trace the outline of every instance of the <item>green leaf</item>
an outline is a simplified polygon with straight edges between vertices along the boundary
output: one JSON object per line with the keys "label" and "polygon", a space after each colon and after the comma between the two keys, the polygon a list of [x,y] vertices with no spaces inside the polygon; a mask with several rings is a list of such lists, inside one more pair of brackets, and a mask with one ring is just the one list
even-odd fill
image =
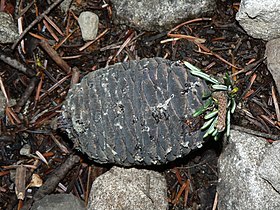
{"label": "green leaf", "polygon": [[230,116],[231,118],[230,114],[230,110],[228,110],[227,113],[227,121],[226,126],[227,124],[226,129],[226,136],[228,137],[230,134]]}
{"label": "green leaf", "polygon": [[217,141],[221,136],[219,132],[218,134],[214,136],[214,140]]}
{"label": "green leaf", "polygon": [[209,128],[204,135],[203,138],[205,138],[209,135],[210,135],[214,132],[216,123],[217,123],[218,117],[217,115],[213,122],[210,126]]}
{"label": "green leaf", "polygon": [[202,125],[201,130],[203,130],[209,127],[214,120],[216,118],[213,118],[205,122],[203,126]]}
{"label": "green leaf", "polygon": [[219,81],[214,78],[203,72],[199,69],[188,62],[186,61],[184,61],[184,64],[191,70],[190,73],[196,76],[203,78],[205,80],[215,84],[219,84]]}
{"label": "green leaf", "polygon": [[212,134],[213,137],[217,135],[218,133],[218,129],[215,128],[214,132]]}
{"label": "green leaf", "polygon": [[235,112],[236,106],[236,102],[234,98],[231,98],[232,103],[230,112],[233,114]]}
{"label": "green leaf", "polygon": [[186,61],[183,61],[184,65],[190,69],[190,70],[195,71],[202,71],[202,70],[196,67],[190,63]]}
{"label": "green leaf", "polygon": [[214,103],[213,102],[212,98],[209,98],[204,104],[204,105],[197,109],[193,115],[193,117],[196,117],[200,115],[205,112],[208,108],[210,106]]}
{"label": "green leaf", "polygon": [[218,110],[215,110],[211,112],[206,115],[205,115],[204,119],[207,120],[212,118],[218,114]]}
{"label": "green leaf", "polygon": [[224,91],[228,91],[228,87],[225,85],[218,85],[214,84],[216,85],[212,85],[212,88],[216,90]]}

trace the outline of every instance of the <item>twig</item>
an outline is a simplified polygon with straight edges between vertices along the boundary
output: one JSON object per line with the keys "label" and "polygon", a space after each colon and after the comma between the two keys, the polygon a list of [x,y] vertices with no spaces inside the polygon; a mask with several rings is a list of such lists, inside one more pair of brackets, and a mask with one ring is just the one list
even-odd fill
{"label": "twig", "polygon": [[66,146],[63,145],[53,134],[52,132],[50,135],[51,138],[60,149],[63,153],[69,154],[70,153]]}
{"label": "twig", "polygon": [[79,163],[80,159],[80,157],[76,155],[71,154],[61,166],[52,173],[52,174],[38,190],[34,195],[32,200],[29,201],[31,202],[26,202],[22,209],[20,210],[25,210],[30,209],[31,206],[34,201],[36,201],[41,200],[44,196],[53,192],[57,186],[58,184],[67,174],[75,165],[75,164]]}
{"label": "twig", "polygon": [[69,72],[70,74],[71,68],[67,63],[67,62],[62,59],[58,54],[46,41],[43,40],[39,43],[40,45],[48,54],[56,63],[62,70],[68,74]]}
{"label": "twig", "polygon": [[21,41],[27,32],[35,25],[43,19],[45,15],[46,15],[54,8],[64,0],[56,0],[52,5],[39,16],[23,31],[19,37],[14,43],[11,48],[12,48],[13,51],[18,44],[20,40]]}
{"label": "twig", "polygon": [[109,30],[108,28],[106,29],[93,40],[89,42],[88,42],[83,46],[80,48],[79,47],[79,51],[82,51],[88,47],[96,41],[105,35]]}
{"label": "twig", "polygon": [[87,181],[86,185],[85,200],[85,205],[87,206],[89,198],[90,191],[91,185],[90,187],[91,183],[90,185],[91,181],[90,183],[91,178],[92,166],[88,166]]}
{"label": "twig", "polygon": [[196,19],[190,20],[185,22],[178,25],[174,28],[169,31],[168,34],[168,35],[172,33],[170,32],[172,32],[185,25],[192,23],[203,21],[210,21],[213,19],[211,18],[198,18]]}
{"label": "twig", "polygon": [[272,97],[274,105],[277,118],[278,121],[280,121],[280,113],[279,106],[276,95],[275,87],[273,85],[272,88]]}
{"label": "twig", "polygon": [[45,15],[44,18],[58,33],[62,36],[64,36],[64,35],[62,31],[60,29],[49,17]]}
{"label": "twig", "polygon": [[168,37],[175,38],[181,38],[186,39],[195,43],[204,43],[205,41],[205,39],[200,38],[188,35],[178,34],[173,34],[172,32],[185,25],[192,23],[203,21],[210,21],[213,19],[209,18],[199,18],[191,20],[185,22],[178,25],[174,28],[170,30],[167,34]]}
{"label": "twig", "polygon": [[58,43],[54,45],[54,50],[58,50],[58,48],[60,48],[62,44],[66,42],[69,38],[70,37],[80,28],[77,27],[76,29],[72,30],[72,32],[67,35],[67,36],[62,39],[64,40],[62,40]]}
{"label": "twig", "polygon": [[20,111],[22,106],[24,105],[31,95],[38,81],[39,81],[37,77],[33,77],[30,81],[29,85],[26,89],[22,96],[18,102],[16,106],[15,111],[18,112]]}
{"label": "twig", "polygon": [[132,39],[135,34],[133,30],[131,33],[123,43],[120,47],[119,49],[113,58],[114,59],[119,55],[128,44]]}
{"label": "twig", "polygon": [[213,204],[212,210],[216,210],[218,202],[218,194],[216,191],[215,198]]}
{"label": "twig", "polygon": [[28,76],[30,77],[35,75],[34,74],[32,70],[26,67],[15,59],[12,58],[0,52],[0,60],[1,60],[12,67],[22,72]]}
{"label": "twig", "polygon": [[1,74],[0,77],[0,89],[2,92],[6,100],[6,102],[8,105],[9,107],[9,99],[4,85]]}
{"label": "twig", "polygon": [[10,107],[6,107],[6,113],[9,117],[10,121],[11,119],[12,124],[15,124],[14,121],[15,120],[17,124],[21,124],[21,120],[19,118]]}
{"label": "twig", "polygon": [[185,188],[184,203],[184,207],[187,207],[188,197],[190,189],[190,180],[189,179],[185,182],[187,182],[187,187]]}
{"label": "twig", "polygon": [[80,71],[77,67],[73,67],[72,70],[71,86],[71,87],[79,82],[80,76]]}
{"label": "twig", "polygon": [[255,69],[259,67],[259,65],[267,58],[263,57],[265,58],[262,58],[259,60],[253,63],[251,63],[249,64],[239,71],[234,73],[234,74],[231,75],[231,77],[233,77],[241,73],[245,73],[253,69]]}
{"label": "twig", "polygon": [[280,136],[278,135],[269,134],[257,131],[256,131],[249,129],[239,126],[235,125],[231,125],[231,128],[235,130],[247,133],[253,135],[264,138],[268,139],[277,140],[275,141],[279,140],[278,141],[280,140]]}
{"label": "twig", "polygon": [[[55,40],[57,43],[59,40],[59,39],[53,30],[50,26],[48,22],[45,20],[43,20],[43,24],[44,24],[46,28],[49,32],[51,35]],[[47,17],[46,15],[45,17]]]}
{"label": "twig", "polygon": [[179,201],[179,199],[184,191],[184,190],[188,189],[189,183],[190,185],[189,178],[188,180],[184,182],[178,193],[175,198],[172,202],[172,204],[177,205]]}
{"label": "twig", "polygon": [[39,97],[39,101],[43,99],[45,96],[49,94],[58,87],[65,81],[70,77],[72,76],[69,74],[68,74],[51,87]]}
{"label": "twig", "polygon": [[[200,50],[198,52],[202,53],[203,54],[211,55],[217,58],[228,65],[234,68],[239,69],[240,69],[240,68],[234,65],[226,60],[216,53],[213,52],[204,45],[201,43],[194,42],[199,48]],[[201,51],[202,48],[203,51]]]}
{"label": "twig", "polygon": [[72,154],[73,155],[68,156],[68,157],[64,163],[55,171],[52,174],[39,189],[34,195],[33,200],[36,201],[41,199],[46,195],[54,191],[60,181],[64,178],[69,171],[73,168],[75,164],[79,163],[80,159],[80,157]]}

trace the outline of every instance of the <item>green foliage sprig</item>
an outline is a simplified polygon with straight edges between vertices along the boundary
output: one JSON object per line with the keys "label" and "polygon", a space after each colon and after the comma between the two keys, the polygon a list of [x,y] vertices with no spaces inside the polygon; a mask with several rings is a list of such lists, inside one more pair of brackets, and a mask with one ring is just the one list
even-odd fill
{"label": "green foliage sprig", "polygon": [[199,77],[210,83],[210,87],[211,93],[205,97],[206,102],[193,113],[193,118],[204,114],[205,123],[201,128],[201,130],[206,130],[206,131],[203,137],[205,138],[209,136],[213,136],[216,141],[225,131],[227,136],[231,135],[230,134],[230,130],[231,114],[233,114],[236,108],[236,103],[235,99],[238,88],[233,86],[233,83],[229,74],[227,72],[225,75],[222,83],[213,77],[207,74],[198,68],[186,61],[184,61],[184,65],[189,69],[191,74],[195,76]]}

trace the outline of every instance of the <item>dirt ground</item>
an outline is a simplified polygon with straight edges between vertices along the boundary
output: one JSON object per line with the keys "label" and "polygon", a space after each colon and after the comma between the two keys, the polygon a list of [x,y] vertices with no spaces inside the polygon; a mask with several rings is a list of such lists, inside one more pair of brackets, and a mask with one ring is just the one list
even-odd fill
{"label": "dirt ground", "polygon": [[[20,50],[12,50],[12,45],[2,45],[0,52],[18,61],[28,67],[29,73],[24,73],[0,61],[1,65],[0,72],[2,84],[11,103],[6,108],[0,124],[0,209],[19,209],[31,202],[42,181],[48,190],[40,195],[50,193],[70,192],[87,202],[91,184],[97,176],[110,169],[110,165],[102,166],[91,162],[83,155],[74,150],[71,142],[63,131],[63,125],[57,123],[62,104],[70,87],[71,80],[77,81],[89,72],[117,62],[148,57],[164,57],[174,61],[185,60],[206,71],[207,73],[218,77],[226,72],[235,73],[245,68],[245,72],[238,74],[235,80],[235,84],[239,89],[237,96],[238,106],[233,118],[233,124],[270,134],[279,134],[279,130],[268,119],[275,120],[275,111],[271,99],[272,95],[271,88],[273,81],[263,60],[266,42],[249,37],[234,19],[239,6],[239,1],[220,1],[215,16],[210,20],[194,21],[179,28],[172,33],[188,35],[204,38],[206,42],[200,47],[190,40],[182,39],[175,41],[167,41],[170,37],[167,32],[159,33],[140,31],[127,27],[112,24],[110,1],[107,7],[102,7],[104,1],[89,1],[75,1],[81,10],[91,10],[97,13],[101,23],[99,29],[100,37],[88,47],[83,50],[78,50],[84,45],[74,12],[70,12],[66,17],[57,7],[48,15],[63,32],[63,35],[53,29],[59,41],[50,43],[59,55],[47,53],[49,47],[43,44],[41,40],[54,40],[54,36],[47,30],[42,30],[42,22],[35,24],[25,36],[25,53]],[[168,187],[168,199],[171,209],[212,209],[216,202],[216,187],[218,178],[217,165],[217,160],[222,150],[223,140],[216,141],[209,139],[202,149],[192,152],[187,158],[183,158],[156,169],[166,176]],[[40,14],[49,8],[47,1],[37,1],[24,15],[23,23],[26,28],[36,17],[36,11]],[[15,191],[15,183],[25,183],[31,185],[26,192],[24,201],[18,200],[19,190]],[[14,16],[18,16],[14,1],[6,1],[7,6],[5,10]],[[55,182],[58,186],[48,183],[50,176],[60,168],[60,174]],[[78,154],[79,159],[75,159],[63,165],[72,153]],[[71,67],[77,67],[78,71],[67,72],[67,65]],[[58,60],[54,61],[54,57],[62,58],[67,62],[66,66]],[[21,5],[23,9],[34,1],[26,1]],[[48,60],[47,67],[44,67],[44,60]],[[39,179],[34,178],[33,174],[39,175]]]}

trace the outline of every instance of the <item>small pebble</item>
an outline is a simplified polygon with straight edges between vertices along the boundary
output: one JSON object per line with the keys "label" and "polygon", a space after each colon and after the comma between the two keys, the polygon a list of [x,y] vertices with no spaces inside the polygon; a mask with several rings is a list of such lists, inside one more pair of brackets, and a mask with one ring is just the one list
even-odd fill
{"label": "small pebble", "polygon": [[99,18],[98,17],[96,14],[88,11],[81,13],[78,19],[78,22],[80,26],[82,34],[82,37],[84,41],[90,41],[95,39],[97,35],[98,29]]}

